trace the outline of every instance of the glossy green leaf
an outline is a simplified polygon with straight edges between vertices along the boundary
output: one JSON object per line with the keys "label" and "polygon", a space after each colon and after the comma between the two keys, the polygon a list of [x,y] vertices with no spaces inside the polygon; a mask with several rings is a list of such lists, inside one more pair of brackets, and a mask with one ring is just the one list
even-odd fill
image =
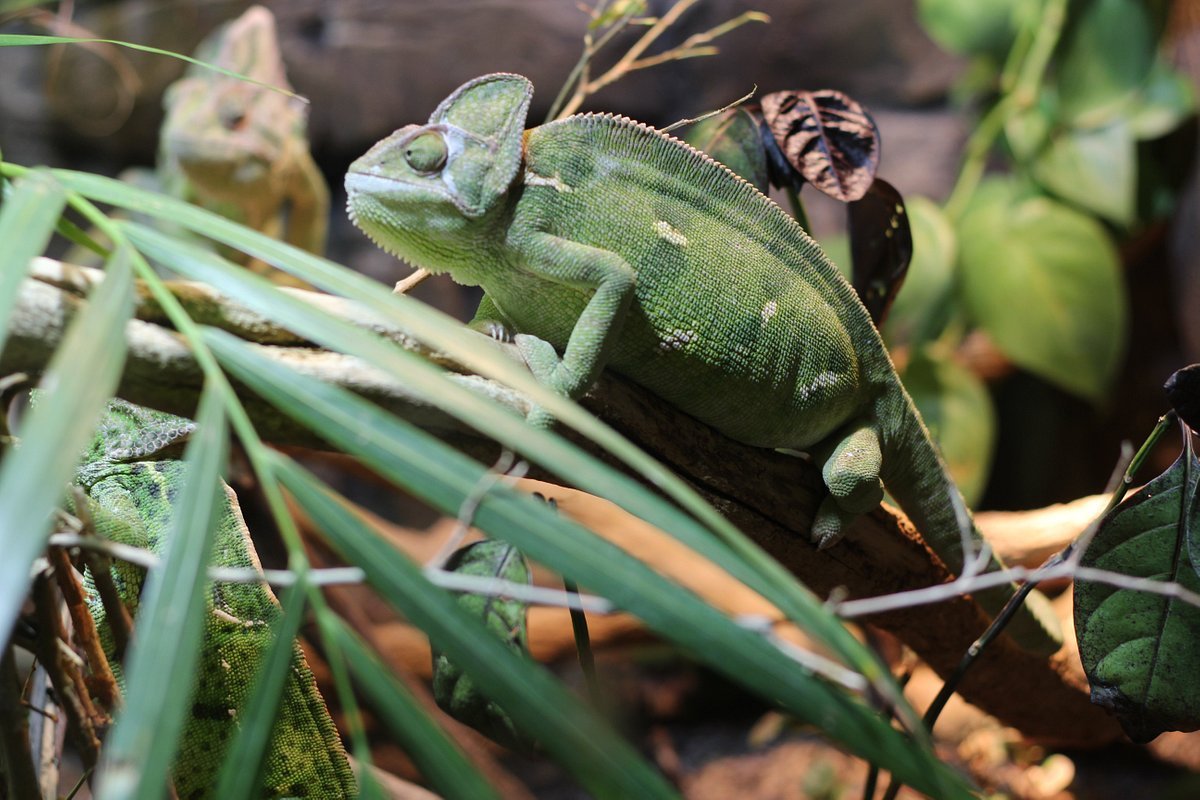
{"label": "glossy green leaf", "polygon": [[953,52],[965,55],[1003,54],[1009,47],[1015,35],[1012,0],[917,0],[918,20],[933,39],[944,48]]}
{"label": "glossy green leaf", "polygon": [[474,800],[500,800],[497,792],[442,729],[435,724],[409,688],[395,677],[373,652],[340,620],[336,619],[333,629],[338,648],[345,654],[346,661],[358,687],[370,702],[371,707],[429,784],[446,798],[470,798]]}
{"label": "glossy green leaf", "polygon": [[685,137],[686,141],[723,164],[764,193],[769,190],[766,154],[762,142],[759,122],[755,115],[743,107],[738,107],[700,122],[690,128]]}
{"label": "glossy green leaf", "polygon": [[1134,221],[1136,206],[1137,160],[1136,143],[1130,126],[1123,120],[1117,119],[1100,128],[1065,129],[1053,135],[1032,164],[1032,174],[1036,181],[1052,193],[1073,204],[1122,226],[1128,226]]}
{"label": "glossy green leaf", "polygon": [[957,238],[953,225],[939,206],[927,198],[916,195],[906,200],[912,239],[913,256],[907,274],[883,327],[885,338],[891,344],[902,342],[911,343],[934,336],[944,323],[950,294],[953,290],[955,264],[957,257]]}
{"label": "glossy green leaf", "polygon": [[[1078,578],[1075,585],[1075,623],[1081,658],[1092,690],[1092,702],[1113,710],[1129,738],[1143,743],[1168,730],[1196,730],[1200,725],[1200,609],[1180,599]],[[1111,512],[1102,522],[1082,561],[1082,566],[1110,571],[1134,579],[1177,582],[1192,592],[1200,592],[1200,577],[1187,553],[1189,540],[1195,537],[1200,464],[1189,446],[1173,466]]]}
{"label": "glossy green leaf", "polygon": [[[545,504],[497,484],[479,504],[472,522],[490,536],[511,542],[529,557],[601,594],[727,676],[820,726],[825,733],[857,753],[898,773],[906,783],[946,796],[960,796],[961,784],[925,748],[889,727],[875,711],[804,670],[762,636],[731,621],[685,589],[663,578],[638,560],[549,509]],[[275,405],[320,434],[333,445],[358,457],[372,469],[443,512],[454,515],[487,474],[484,468],[427,434],[384,413],[354,395],[266,361],[233,336],[213,330],[205,338],[229,371]],[[481,678],[479,653],[469,655],[441,640],[406,608],[399,610],[428,632],[436,645],[452,656],[519,724],[559,759],[578,755],[562,733],[537,727],[554,700],[540,700],[536,725],[509,689]],[[409,583],[401,555],[358,534],[332,543],[349,561],[365,569],[373,586],[398,588]],[[511,652],[489,635],[488,639],[511,657]],[[293,493],[302,498],[302,491],[293,485]]]}
{"label": "glossy green leaf", "polygon": [[[523,751],[533,751],[536,745],[527,737],[522,735],[507,712],[480,690],[458,662],[435,648],[433,652],[433,695],[439,706],[452,716],[506,746]],[[516,548],[504,541],[487,540],[473,543],[456,551],[444,568],[450,572],[523,584],[531,584],[531,573],[528,564]],[[493,635],[517,653],[528,656],[527,603],[500,595],[460,593],[456,601],[466,613],[482,622]]]}
{"label": "glossy green leaf", "polygon": [[995,444],[996,426],[995,411],[985,385],[975,374],[939,351],[926,347],[919,350],[909,362],[902,376],[903,381],[937,444],[952,478],[961,491],[968,505],[974,505],[982,496],[988,476]]}
{"label": "glossy green leaf", "polygon": [[1160,58],[1155,61],[1149,77],[1128,117],[1128,122],[1133,133],[1138,139],[1147,140],[1161,137],[1175,129],[1190,115],[1196,112],[1196,95],[1191,80]]}
{"label": "glossy green leaf", "polygon": [[184,476],[161,566],[148,572],[136,622],[139,631],[152,632],[134,637],[125,664],[126,690],[123,706],[106,741],[98,774],[99,792],[103,798],[157,800],[162,796],[192,702],[191,692],[180,688],[194,686],[207,611],[208,570],[220,506],[226,499],[219,477],[226,458],[227,432],[219,393],[206,389],[201,398],[196,427],[184,454]]}
{"label": "glossy green leaf", "polygon": [[1117,368],[1125,346],[1126,304],[1118,256],[1108,234],[1096,221],[1046,197],[1020,194],[1014,184],[993,178],[980,187],[959,224],[962,290],[969,312],[1003,352],[1018,365],[1068,391],[1097,402],[1102,399]]}
{"label": "glossy green leaf", "polygon": [[1057,79],[1063,116],[1075,127],[1101,126],[1122,114],[1146,81],[1154,62],[1157,41],[1151,17],[1142,0],[1083,0],[1073,5],[1072,23],[1065,32],[1061,45],[1059,69]]}
{"label": "glossy green leaf", "polygon": [[106,280],[91,293],[86,307],[72,321],[41,382],[42,393],[22,424],[20,448],[7,454],[0,466],[0,561],[0,647],[6,646],[29,586],[32,565],[47,543],[52,514],[80,457],[93,434],[100,413],[116,387],[126,353],[125,326],[133,311],[133,282],[129,248],[120,246],[108,261]]}

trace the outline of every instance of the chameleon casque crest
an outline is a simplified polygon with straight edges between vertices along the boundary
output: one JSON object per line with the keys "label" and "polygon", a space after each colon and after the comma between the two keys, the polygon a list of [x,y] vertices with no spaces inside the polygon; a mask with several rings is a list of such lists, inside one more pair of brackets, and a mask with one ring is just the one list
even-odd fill
{"label": "chameleon casque crest", "polygon": [[[886,487],[949,568],[960,571],[964,552],[956,509],[962,502],[861,301],[820,249],[789,215],[735,174],[696,149],[641,123],[608,114],[582,114],[523,130],[533,87],[520,75],[492,74],[467,82],[437,107],[427,124],[402,127],[353,163],[346,178],[350,216],[379,246],[419,267],[483,288],[486,294],[472,326],[509,329],[532,371],[544,384],[570,397],[582,394],[607,366],[732,438],[755,446],[809,451],[819,460],[828,493],[815,518],[811,536],[821,546],[835,545],[853,516],[875,508]],[[1044,597],[1034,592],[1007,630],[1015,641],[1034,652],[1049,653],[1059,648],[1058,624]],[[1009,584],[974,595],[991,615],[997,613],[1014,591]]]}

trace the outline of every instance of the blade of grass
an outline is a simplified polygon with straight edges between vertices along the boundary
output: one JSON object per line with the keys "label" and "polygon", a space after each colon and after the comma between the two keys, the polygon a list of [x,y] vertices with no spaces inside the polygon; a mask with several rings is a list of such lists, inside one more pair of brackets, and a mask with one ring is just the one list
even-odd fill
{"label": "blade of grass", "polygon": [[34,172],[16,182],[0,204],[0,243],[4,243],[0,251],[0,349],[2,349],[8,334],[9,318],[15,305],[21,283],[28,273],[32,259],[42,254],[54,231],[66,202],[66,191],[46,173]]}
{"label": "blade of grass", "polygon": [[179,481],[180,493],[166,541],[162,564],[148,573],[137,620],[137,633],[127,657],[125,703],[108,738],[97,776],[101,796],[113,800],[158,800],[162,797],[191,705],[205,624],[211,616],[207,608],[207,568],[217,533],[223,503],[228,503],[219,479],[227,452],[227,432],[220,394],[207,386],[200,399],[196,429],[187,445],[182,470],[165,478]]}
{"label": "blade of grass", "polygon": [[406,686],[391,675],[375,654],[339,619],[333,629],[357,684],[372,704],[373,708],[432,787],[445,796],[482,800],[499,799],[497,792],[468,760],[454,743],[423,709]]}
{"label": "blade of grass", "polygon": [[181,54],[146,45],[117,40],[98,38],[89,38],[34,34],[0,34],[0,47],[9,46],[41,46],[57,44],[80,44],[91,43],[112,45],[176,59],[249,83],[254,84],[307,103],[308,100],[292,91],[253,79],[240,73],[224,68]]}
{"label": "blade of grass", "polygon": [[[493,536],[511,542],[524,553],[600,593],[735,680],[769,698],[779,700],[793,713],[819,724],[829,735],[863,756],[921,780],[923,787],[939,786],[952,794],[956,779],[926,749],[900,735],[878,714],[807,672],[761,636],[732,622],[687,590],[659,576],[640,561],[528,497],[498,485],[480,503],[473,523]],[[226,368],[277,407],[313,429],[337,447],[362,459],[368,466],[448,514],[456,513],[485,475],[483,467],[416,428],[385,413],[347,391],[300,375],[254,354],[249,346],[227,333],[209,329],[205,339]],[[352,563],[364,568],[372,585],[383,587],[400,568],[397,554],[375,539],[361,522],[356,537],[341,537],[331,543]],[[302,501],[313,487],[288,483],[290,490]],[[443,648],[468,670],[474,662]],[[282,471],[278,474],[287,484],[290,478]]]}
{"label": "blade of grass", "polygon": [[71,323],[41,382],[42,392],[28,414],[21,431],[21,447],[7,454],[0,466],[0,557],[0,649],[6,646],[28,589],[33,561],[44,548],[50,529],[51,511],[62,498],[66,484],[92,434],[102,408],[115,389],[125,355],[125,324],[133,312],[133,286],[129,248],[118,248],[108,262],[106,279],[92,294],[85,308]]}

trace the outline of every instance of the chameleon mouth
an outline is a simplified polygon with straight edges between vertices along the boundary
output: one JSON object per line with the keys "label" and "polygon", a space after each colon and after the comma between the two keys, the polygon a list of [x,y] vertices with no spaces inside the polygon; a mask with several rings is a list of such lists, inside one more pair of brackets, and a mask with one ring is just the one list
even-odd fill
{"label": "chameleon mouth", "polygon": [[369,240],[379,248],[388,254],[403,261],[407,261],[404,255],[399,252],[395,246],[388,243],[381,234],[377,234],[369,213],[361,216],[355,201],[355,194],[349,190],[349,181],[347,180],[348,197],[346,207],[347,215],[353,225],[366,235]]}

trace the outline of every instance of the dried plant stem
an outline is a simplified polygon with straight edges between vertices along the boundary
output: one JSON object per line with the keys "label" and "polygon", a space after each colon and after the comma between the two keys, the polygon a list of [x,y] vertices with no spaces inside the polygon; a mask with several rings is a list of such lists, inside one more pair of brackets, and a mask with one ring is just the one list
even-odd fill
{"label": "dried plant stem", "polygon": [[[0,652],[0,729],[4,730],[0,738],[0,779],[7,780],[8,796],[15,798],[42,798],[32,756],[29,734],[28,711],[22,702],[20,677],[17,671],[11,645]],[[0,781],[0,796],[4,796],[5,784]]]}
{"label": "dried plant stem", "polygon": [[90,771],[95,769],[99,756],[100,742],[96,729],[96,712],[76,663],[64,653],[66,635],[58,609],[59,601],[49,576],[44,573],[33,579],[33,594],[38,630],[35,643],[38,659],[46,670],[54,687],[57,699],[67,718],[68,730],[85,768]]}
{"label": "dried plant stem", "polygon": [[557,99],[552,110],[552,119],[569,116],[577,111],[587,97],[619,80],[631,72],[676,60],[713,55],[719,51],[708,43],[747,23],[770,21],[768,16],[760,12],[748,11],[708,30],[688,37],[682,44],[651,56],[642,56],[680,17],[696,4],[699,0],[680,0],[650,26],[613,66],[594,79],[588,79],[590,62],[595,55],[613,36],[631,22],[632,15],[623,16],[594,44],[589,37],[585,38],[584,54],[565,85],[575,87],[570,99],[560,107]]}
{"label": "dried plant stem", "polygon": [[47,556],[74,627],[75,640],[86,655],[92,675],[91,692],[107,708],[114,709],[119,697],[119,688],[100,640],[94,621],[88,608],[82,585],[65,551],[61,548],[49,548]]}

